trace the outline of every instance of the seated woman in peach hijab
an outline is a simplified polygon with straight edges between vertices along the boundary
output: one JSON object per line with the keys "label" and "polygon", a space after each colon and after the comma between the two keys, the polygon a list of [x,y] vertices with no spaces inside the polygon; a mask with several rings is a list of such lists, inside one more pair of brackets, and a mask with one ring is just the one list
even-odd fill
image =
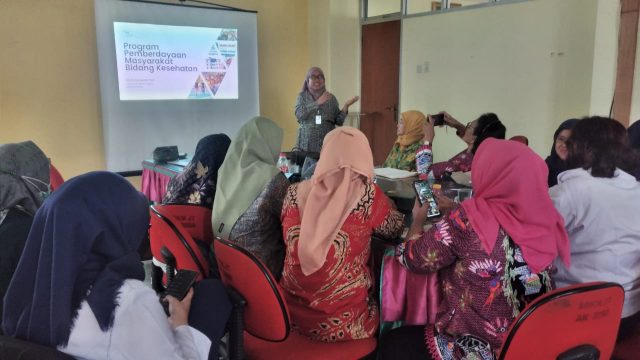
{"label": "seated woman in peach hijab", "polygon": [[280,282],[291,313],[293,329],[315,341],[335,342],[374,337],[378,326],[379,318],[375,297],[370,295],[373,282],[373,276],[367,264],[370,254],[370,241],[372,234],[385,238],[397,238],[403,229],[403,216],[392,208],[389,200],[373,181],[373,160],[368,141],[362,132],[354,128],[342,127],[329,132],[325,138],[317,167],[311,179],[290,186],[284,201],[281,218],[286,249],[283,274]]}
{"label": "seated woman in peach hijab", "polygon": [[423,133],[422,127],[426,122],[426,116],[420,111],[411,110],[402,113],[397,125],[397,139],[383,165],[385,167],[389,167],[409,171],[416,171],[416,166],[415,162],[416,152],[422,143]]}

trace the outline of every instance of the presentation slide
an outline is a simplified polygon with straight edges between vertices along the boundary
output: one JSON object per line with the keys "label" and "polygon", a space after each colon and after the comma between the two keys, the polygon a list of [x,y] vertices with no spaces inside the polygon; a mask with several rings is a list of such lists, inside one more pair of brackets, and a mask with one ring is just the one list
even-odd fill
{"label": "presentation slide", "polygon": [[113,24],[120,100],[170,100],[193,99],[238,99],[238,29],[162,25],[119,22]]}

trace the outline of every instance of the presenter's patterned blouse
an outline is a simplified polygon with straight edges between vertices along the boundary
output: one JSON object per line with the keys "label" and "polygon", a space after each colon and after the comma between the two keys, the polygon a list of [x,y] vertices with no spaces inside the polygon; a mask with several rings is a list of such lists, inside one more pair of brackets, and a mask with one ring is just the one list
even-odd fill
{"label": "presenter's patterned blouse", "polygon": [[[347,114],[340,110],[337,99],[332,94],[330,99],[320,106],[308,91],[303,91],[298,96],[295,108],[295,115],[300,126],[297,135],[296,148],[304,151],[315,152],[320,152],[325,135],[337,126],[342,126]],[[321,124],[316,124],[316,118],[318,114],[321,118]]]}

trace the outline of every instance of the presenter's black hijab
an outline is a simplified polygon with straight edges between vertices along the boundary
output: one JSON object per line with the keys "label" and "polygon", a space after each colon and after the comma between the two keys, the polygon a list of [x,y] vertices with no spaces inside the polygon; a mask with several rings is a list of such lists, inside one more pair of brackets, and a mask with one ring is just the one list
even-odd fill
{"label": "presenter's black hijab", "polygon": [[21,258],[5,298],[2,330],[6,335],[56,347],[67,344],[73,322],[82,301],[86,300],[103,331],[108,330],[113,324],[117,293],[125,279],[144,280],[144,272],[137,249],[147,230],[149,220],[147,199],[126,180],[117,174],[106,172],[92,172],[69,180],[53,193],[37,212]]}
{"label": "presenter's black hijab", "polygon": [[184,168],[183,172],[177,175],[171,179],[167,186],[167,191],[162,203],[187,203],[201,205],[212,208],[216,190],[218,170],[224,161],[231,140],[226,134],[213,134],[202,138],[198,143],[193,157],[189,164]]}
{"label": "presenter's black hijab", "polygon": [[575,124],[580,120],[576,119],[569,119],[562,122],[554,134],[552,146],[550,154],[545,160],[549,170],[548,175],[548,186],[551,187],[557,184],[557,178],[560,173],[568,170],[567,166],[566,161],[561,159],[556,152],[555,147],[556,140],[562,130],[571,130]]}

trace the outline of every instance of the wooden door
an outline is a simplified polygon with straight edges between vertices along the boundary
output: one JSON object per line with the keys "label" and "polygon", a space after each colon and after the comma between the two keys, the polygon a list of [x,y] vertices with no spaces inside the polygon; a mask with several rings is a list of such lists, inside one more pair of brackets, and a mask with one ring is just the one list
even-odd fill
{"label": "wooden door", "polygon": [[400,20],[372,24],[362,25],[361,101],[361,111],[360,128],[367,137],[371,146],[375,165],[382,165],[395,141],[396,137],[396,122],[398,117],[399,91],[400,30]]}

